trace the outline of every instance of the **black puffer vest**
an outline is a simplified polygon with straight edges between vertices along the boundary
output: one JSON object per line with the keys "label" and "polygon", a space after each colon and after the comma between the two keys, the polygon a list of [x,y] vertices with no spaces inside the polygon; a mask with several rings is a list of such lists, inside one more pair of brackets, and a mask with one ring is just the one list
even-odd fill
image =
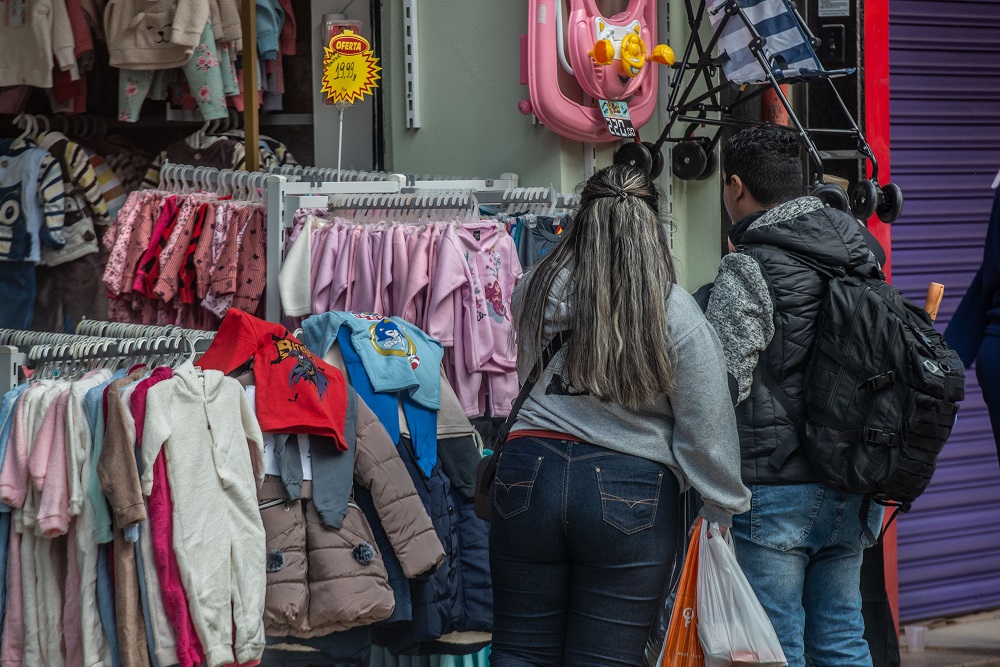
{"label": "black puffer vest", "polygon": [[[806,264],[813,262],[832,267],[842,267],[849,272],[866,273],[876,263],[862,235],[859,223],[851,215],[832,208],[822,208],[817,199],[807,197],[788,202],[768,211],[738,238],[739,251],[756,258],[768,282],[774,303],[775,335],[758,362],[750,396],[736,408],[741,443],[743,481],[748,484],[790,484],[816,482],[817,478],[801,449],[797,449],[777,469],[770,459],[777,448],[791,438],[801,443],[799,433],[784,409],[763,383],[761,373],[764,365],[790,400],[796,402],[804,414],[803,390],[804,374],[814,337],[817,316],[827,289],[827,279]],[[804,262],[789,253],[809,258]]]}

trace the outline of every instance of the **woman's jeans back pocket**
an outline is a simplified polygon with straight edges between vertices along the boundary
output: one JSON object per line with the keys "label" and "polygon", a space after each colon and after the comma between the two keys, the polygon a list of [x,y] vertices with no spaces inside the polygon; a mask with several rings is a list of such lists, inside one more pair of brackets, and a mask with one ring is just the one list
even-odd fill
{"label": "woman's jeans back pocket", "polygon": [[504,519],[509,519],[527,510],[530,503],[531,494],[540,465],[543,459],[541,456],[511,452],[503,452],[497,469],[494,485],[494,508]]}
{"label": "woman's jeans back pocket", "polygon": [[663,477],[663,470],[610,467],[600,466],[595,469],[600,490],[604,521],[626,534],[633,534],[652,527],[655,520]]}

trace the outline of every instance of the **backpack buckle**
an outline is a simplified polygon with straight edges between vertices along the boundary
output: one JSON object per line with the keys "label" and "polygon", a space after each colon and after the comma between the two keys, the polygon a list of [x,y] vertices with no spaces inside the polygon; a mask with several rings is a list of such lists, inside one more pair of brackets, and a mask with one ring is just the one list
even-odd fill
{"label": "backpack buckle", "polygon": [[897,445],[896,444],[898,437],[894,434],[870,428],[865,431],[865,440],[870,443],[892,447]]}
{"label": "backpack buckle", "polygon": [[876,376],[874,376],[863,382],[861,386],[871,391],[875,391],[880,390],[894,383],[896,378],[896,370],[892,370],[884,374]]}

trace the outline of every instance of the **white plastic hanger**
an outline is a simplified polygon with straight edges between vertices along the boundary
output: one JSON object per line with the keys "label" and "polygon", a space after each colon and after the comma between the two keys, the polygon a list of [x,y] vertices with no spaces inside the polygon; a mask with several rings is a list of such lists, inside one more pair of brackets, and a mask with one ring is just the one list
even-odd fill
{"label": "white plastic hanger", "polygon": [[998,172],[992,184],[992,189],[997,189],[1000,185],[1000,172]]}

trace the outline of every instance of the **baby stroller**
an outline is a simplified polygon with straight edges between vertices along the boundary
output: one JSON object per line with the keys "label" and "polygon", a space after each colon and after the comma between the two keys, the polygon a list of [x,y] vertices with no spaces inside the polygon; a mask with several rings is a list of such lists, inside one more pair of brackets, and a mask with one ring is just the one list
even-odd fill
{"label": "baby stroller", "polygon": [[[714,152],[725,127],[746,127],[760,122],[734,117],[733,110],[772,89],[792,122],[788,130],[799,134],[813,168],[812,193],[830,205],[850,212],[863,221],[875,215],[888,224],[899,218],[903,203],[902,191],[892,182],[880,187],[878,180],[878,163],[869,145],[833,83],[833,78],[854,74],[856,69],[825,70],[813,48],[819,44],[789,0],[701,0],[696,11],[693,0],[684,0],[692,34],[673,78],[666,126],[657,140],[651,143],[626,143],[616,154],[616,162],[642,167],[656,176],[663,166],[662,147],[666,142],[674,143],[671,168],[676,177],[686,180],[703,179],[712,175],[717,167]],[[797,117],[780,84],[817,83],[828,85],[834,101],[843,113],[849,129],[805,128]],[[871,163],[871,178],[857,182],[847,193],[840,185],[824,182],[824,153],[817,148],[814,135],[854,137],[858,157]],[[698,32],[707,14],[713,28],[712,38],[705,46]],[[721,95],[729,88],[737,89],[732,101],[724,103]],[[688,125],[680,137],[670,136],[677,124]],[[708,137],[696,134],[705,126],[715,127]],[[706,92],[694,93],[700,81],[706,82]],[[718,85],[714,78],[720,67],[724,76]]]}

